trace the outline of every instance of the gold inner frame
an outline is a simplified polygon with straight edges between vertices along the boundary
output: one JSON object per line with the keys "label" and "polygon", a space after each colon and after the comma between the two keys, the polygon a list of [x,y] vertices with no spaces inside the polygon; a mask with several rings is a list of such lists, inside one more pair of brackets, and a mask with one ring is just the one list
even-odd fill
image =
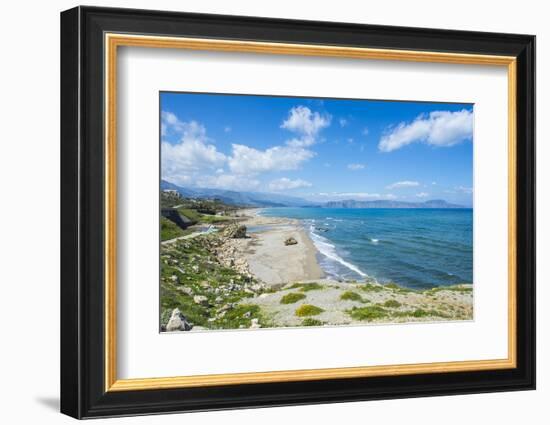
{"label": "gold inner frame", "polygon": [[[516,266],[517,240],[516,217],[516,58],[511,56],[500,56],[386,49],[377,49],[333,46],[187,38],[134,35],[107,33],[105,37],[105,189],[105,391],[125,391],[261,383],[416,374],[421,373],[439,373],[516,368]],[[502,359],[353,367],[295,370],[183,376],[157,378],[118,379],[116,369],[117,358],[116,289],[116,233],[116,194],[117,182],[116,178],[117,68],[117,49],[121,46],[238,52],[290,55],[316,56],[399,61],[504,66],[508,73],[508,358]]]}

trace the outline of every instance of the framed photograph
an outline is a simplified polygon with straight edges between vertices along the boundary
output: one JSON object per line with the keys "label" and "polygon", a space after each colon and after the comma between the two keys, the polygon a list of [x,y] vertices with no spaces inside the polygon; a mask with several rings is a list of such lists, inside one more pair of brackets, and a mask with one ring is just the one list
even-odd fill
{"label": "framed photograph", "polygon": [[535,389],[535,36],[119,9],[79,7],[61,13],[61,191],[62,195],[61,368],[61,412],[80,418]]}

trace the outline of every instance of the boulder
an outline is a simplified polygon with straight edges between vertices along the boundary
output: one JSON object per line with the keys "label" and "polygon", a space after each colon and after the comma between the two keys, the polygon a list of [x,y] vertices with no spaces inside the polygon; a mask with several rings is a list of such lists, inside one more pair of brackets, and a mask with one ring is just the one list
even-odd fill
{"label": "boulder", "polygon": [[284,242],[285,246],[294,245],[298,244],[297,240],[293,237],[288,237]]}
{"label": "boulder", "polygon": [[172,312],[171,316],[165,328],[167,332],[178,331],[187,331],[191,330],[193,326],[180,311],[177,307]]}
{"label": "boulder", "polygon": [[223,232],[223,236],[230,238],[237,239],[242,238],[246,238],[246,233],[247,229],[245,225],[239,224],[233,224],[226,227]]}

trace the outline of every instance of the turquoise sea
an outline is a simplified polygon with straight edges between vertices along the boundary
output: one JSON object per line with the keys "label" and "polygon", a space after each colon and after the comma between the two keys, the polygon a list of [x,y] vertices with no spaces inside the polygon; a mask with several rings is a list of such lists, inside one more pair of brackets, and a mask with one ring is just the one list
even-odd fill
{"label": "turquoise sea", "polygon": [[424,288],[461,283],[473,283],[473,209],[349,209],[327,208],[266,208],[261,211],[261,215],[292,218],[301,220],[304,227],[309,233],[319,252],[319,261],[321,266],[330,277],[344,279],[362,279],[368,277],[376,279],[379,283],[392,282],[411,288]]}

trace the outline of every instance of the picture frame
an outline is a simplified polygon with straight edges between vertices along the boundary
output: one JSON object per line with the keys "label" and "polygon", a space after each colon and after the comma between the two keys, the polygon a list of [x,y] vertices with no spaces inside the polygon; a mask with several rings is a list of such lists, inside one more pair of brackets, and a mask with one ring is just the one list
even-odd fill
{"label": "picture frame", "polygon": [[[307,404],[535,389],[535,36],[412,28],[139,10],[81,7],[61,12],[61,412],[76,418],[84,418]],[[437,63],[506,67],[508,86],[508,209],[496,213],[508,216],[508,319],[507,325],[508,356],[502,359],[470,360],[357,367],[321,368],[161,377],[151,376],[133,379],[120,379],[117,374],[117,273],[117,212],[117,121],[120,114],[116,96],[118,84],[117,55],[120,48],[130,46],[151,48],[284,55],[291,57],[322,57],[432,64]]]}

